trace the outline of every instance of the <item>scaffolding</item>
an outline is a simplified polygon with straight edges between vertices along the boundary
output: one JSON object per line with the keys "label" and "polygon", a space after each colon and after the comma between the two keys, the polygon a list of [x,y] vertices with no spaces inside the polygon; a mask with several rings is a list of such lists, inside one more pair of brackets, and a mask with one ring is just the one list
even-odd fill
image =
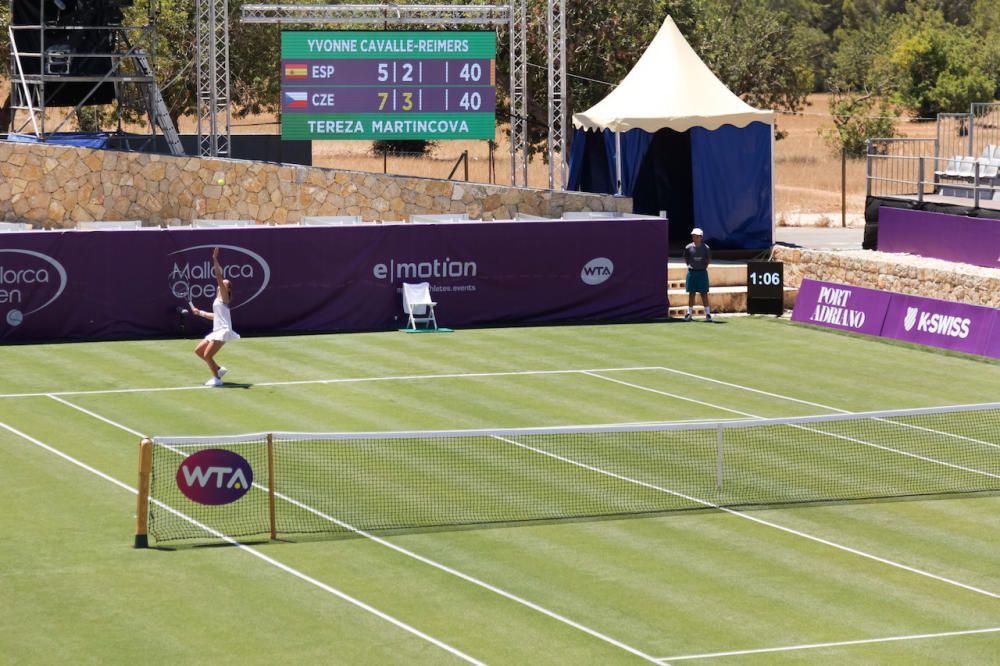
{"label": "scaffolding", "polygon": [[[513,185],[527,186],[528,164],[527,100],[527,48],[526,31],[527,19],[526,0],[509,0],[509,4],[496,5],[444,4],[273,5],[269,4],[242,5],[241,21],[249,23],[365,25],[460,25],[464,26],[481,25],[508,28],[510,41],[510,93],[511,181]],[[222,0],[198,0],[205,3],[226,1]],[[203,75],[199,72],[199,91]],[[217,98],[221,99],[222,92],[217,90]],[[559,109],[562,114],[561,91]],[[563,39],[561,52],[566,51]],[[228,106],[228,88],[225,93]],[[218,16],[214,15],[210,20],[217,20]]]}
{"label": "scaffolding", "polygon": [[226,157],[230,156],[231,130],[229,43],[229,19],[228,0],[196,0],[196,52],[195,56],[197,83],[196,108],[199,155],[203,157]]}
{"label": "scaffolding", "polygon": [[[114,102],[120,131],[126,86],[134,85],[142,92],[150,130],[149,140],[154,141],[158,127],[167,138],[168,146],[175,155],[180,143],[155,80],[155,14],[151,5],[147,6],[147,23],[142,25],[124,25],[120,7],[127,3],[106,3],[107,19],[101,24],[91,23],[76,15],[70,24],[60,16],[62,2],[49,7],[44,1],[37,4],[37,22],[12,22],[9,26],[11,86],[10,128],[13,132],[32,135],[42,142],[49,140],[75,118],[79,121],[82,107]],[[97,43],[78,46],[97,35]],[[17,46],[24,43],[38,44],[26,50]],[[11,16],[15,16],[14,2],[11,2]],[[54,109],[69,109],[60,115]]]}

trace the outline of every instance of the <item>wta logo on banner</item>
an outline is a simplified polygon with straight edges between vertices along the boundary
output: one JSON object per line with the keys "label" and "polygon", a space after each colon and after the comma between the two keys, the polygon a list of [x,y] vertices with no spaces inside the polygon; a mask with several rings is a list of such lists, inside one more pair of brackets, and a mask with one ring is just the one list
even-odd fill
{"label": "wta logo on banner", "polygon": [[181,463],[176,474],[176,482],[182,493],[194,502],[207,505],[219,505],[232,503],[243,497],[253,484],[253,470],[247,460],[235,452],[222,449],[206,449],[190,455]]}
{"label": "wta logo on banner", "polygon": [[218,289],[210,253],[214,247],[220,248],[220,264],[224,278],[234,281],[235,304],[233,310],[247,305],[261,294],[270,282],[271,272],[268,262],[260,255],[248,249],[231,245],[206,244],[189,247],[170,253],[171,261],[167,282],[171,296],[183,302],[215,299]]}
{"label": "wta logo on banner", "polygon": [[598,285],[605,282],[612,277],[614,270],[614,265],[612,261],[605,257],[598,257],[589,261],[583,266],[580,276],[582,281],[589,286]]}
{"label": "wta logo on banner", "polygon": [[6,308],[3,321],[9,327],[19,327],[26,318],[46,308],[60,297],[67,285],[67,273],[62,264],[52,257],[36,251],[20,249],[0,249],[0,308]]}

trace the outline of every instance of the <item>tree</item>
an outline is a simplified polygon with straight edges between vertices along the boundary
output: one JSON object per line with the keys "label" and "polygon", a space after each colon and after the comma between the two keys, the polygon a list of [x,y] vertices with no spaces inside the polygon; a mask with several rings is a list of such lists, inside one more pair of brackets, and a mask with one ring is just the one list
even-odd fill
{"label": "tree", "polygon": [[[802,29],[806,24],[790,20],[787,13],[770,9],[768,0],[749,0],[737,3],[720,3],[714,0],[633,0],[625,4],[616,0],[596,0],[584,3],[569,3],[567,10],[567,42],[566,63],[569,76],[565,106],[570,113],[582,111],[603,98],[632,68],[669,13],[693,48],[728,87],[752,105],[786,111],[801,110],[814,82],[809,62],[808,31]],[[534,151],[540,150],[545,146],[547,119],[546,43],[545,39],[546,3],[539,0],[529,2],[528,77],[529,140]],[[501,97],[507,93],[504,85],[509,78],[508,39],[499,41],[497,75]],[[497,108],[501,118],[510,109],[504,104]]]}
{"label": "tree", "polygon": [[887,98],[877,96],[872,93],[859,93],[848,91],[835,90],[830,104],[833,126],[820,128],[820,134],[835,154],[843,152],[848,158],[857,159],[865,158],[867,153],[867,140],[874,138],[890,138],[897,136],[894,120],[900,115],[891,105]]}
{"label": "tree", "polygon": [[810,68],[806,34],[801,25],[790,21],[786,14],[771,11],[765,2],[744,1],[727,6],[723,3],[705,2],[696,50],[706,63],[729,88],[754,107],[786,111],[797,111],[804,107],[807,95],[813,90],[813,74]]}
{"label": "tree", "polygon": [[919,117],[931,117],[940,112],[966,112],[972,102],[992,100],[997,87],[996,82],[982,69],[983,55],[973,31],[967,27],[960,27],[947,23],[940,11],[935,10],[907,16],[900,24],[891,42],[888,61],[898,82],[898,101]]}

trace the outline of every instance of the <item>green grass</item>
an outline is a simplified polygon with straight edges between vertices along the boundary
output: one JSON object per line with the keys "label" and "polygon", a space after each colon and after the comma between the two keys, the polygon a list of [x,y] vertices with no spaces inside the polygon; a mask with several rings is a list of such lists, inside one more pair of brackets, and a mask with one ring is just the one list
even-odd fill
{"label": "green grass", "polygon": [[[462,663],[460,657],[429,641],[430,637],[485,663],[643,663],[640,653],[656,658],[1000,628],[1000,499],[997,495],[772,508],[739,515],[717,511],[398,534],[379,540],[358,538],[173,550],[133,550],[137,440],[143,435],[205,435],[277,430],[318,431],[489,428],[784,416],[987,402],[1000,397],[1000,365],[968,357],[813,329],[770,318],[738,317],[716,324],[654,324],[469,330],[441,336],[393,333],[244,339],[225,348],[218,359],[231,369],[225,380],[248,388],[199,389],[207,374],[189,339],[0,347],[0,595],[0,643],[5,663]],[[704,658],[692,663],[998,663],[1000,631]],[[345,594],[413,628],[411,632],[345,599]]]}

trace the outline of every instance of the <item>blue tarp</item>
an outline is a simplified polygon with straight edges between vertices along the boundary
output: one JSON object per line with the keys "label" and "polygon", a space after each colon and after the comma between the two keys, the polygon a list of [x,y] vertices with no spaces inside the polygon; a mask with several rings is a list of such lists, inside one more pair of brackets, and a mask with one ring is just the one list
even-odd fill
{"label": "blue tarp", "polygon": [[98,149],[106,149],[109,141],[109,135],[105,133],[55,133],[47,135],[44,142],[34,135],[11,133],[6,137],[8,141],[14,142],[37,143],[46,143]]}
{"label": "blue tarp", "polygon": [[[675,173],[669,178],[663,163],[670,159],[648,159],[646,154],[655,136],[672,130],[660,130],[655,134],[636,129],[621,134],[623,195],[634,197],[637,206],[642,201],[658,201],[657,207],[694,212],[682,214],[682,220],[673,212],[671,229],[679,232],[678,238],[684,238],[690,229],[697,226],[705,231],[706,241],[721,249],[763,249],[772,245],[771,128],[768,124],[756,122],[742,128],[727,125],[713,131],[695,127],[684,134],[690,143],[690,182]],[[615,193],[615,147],[613,131],[593,132],[575,129],[570,153],[567,189],[603,193]],[[636,210],[637,213],[658,214],[658,210]],[[676,141],[664,145],[680,145]]]}

